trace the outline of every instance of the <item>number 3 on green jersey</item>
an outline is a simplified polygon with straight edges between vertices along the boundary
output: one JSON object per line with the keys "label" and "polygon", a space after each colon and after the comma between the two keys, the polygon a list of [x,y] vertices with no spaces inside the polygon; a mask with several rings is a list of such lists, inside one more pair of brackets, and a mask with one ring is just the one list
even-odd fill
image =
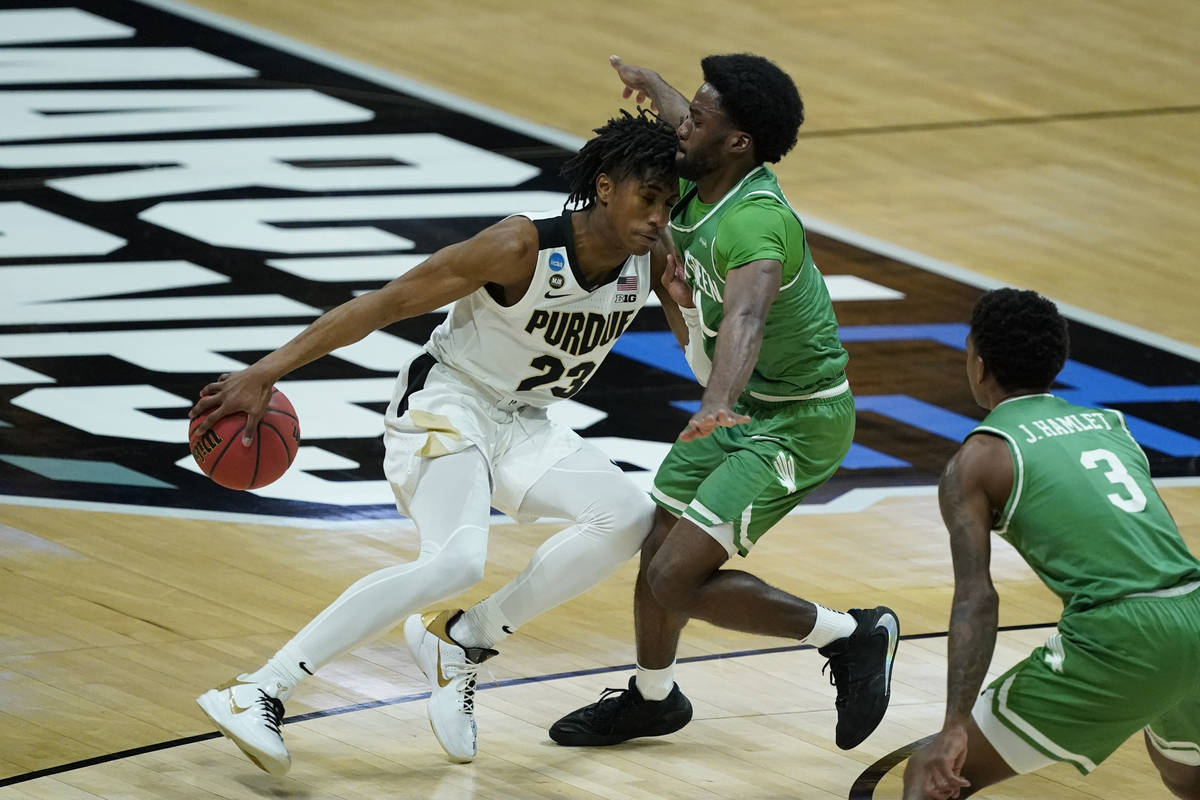
{"label": "number 3 on green jersey", "polygon": [[1124,488],[1128,493],[1128,498],[1116,492],[1109,493],[1105,496],[1117,508],[1130,513],[1142,512],[1147,504],[1147,497],[1115,453],[1105,449],[1093,449],[1081,452],[1080,461],[1084,468],[1091,470],[1098,469],[1103,465],[1108,467],[1108,471],[1104,473],[1104,477],[1113,484]]}

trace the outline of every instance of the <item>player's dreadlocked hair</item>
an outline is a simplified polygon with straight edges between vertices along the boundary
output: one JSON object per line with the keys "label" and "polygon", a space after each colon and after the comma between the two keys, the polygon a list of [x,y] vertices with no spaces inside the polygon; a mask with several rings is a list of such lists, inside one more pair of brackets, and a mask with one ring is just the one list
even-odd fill
{"label": "player's dreadlocked hair", "polygon": [[1002,388],[1046,391],[1065,363],[1069,349],[1067,323],[1053,302],[1033,291],[1005,288],[987,292],[979,300],[973,310],[970,323],[971,335],[977,352]]}
{"label": "player's dreadlocked hair", "polygon": [[701,62],[704,78],[719,94],[722,108],[735,126],[752,137],[758,162],[777,163],[795,144],[805,115],[800,94],[791,78],[774,63],[760,56],[743,53],[706,56]]}
{"label": "player's dreadlocked hair", "polygon": [[579,210],[596,203],[596,179],[603,172],[615,183],[630,177],[658,181],[669,187],[676,181],[675,160],[677,141],[674,128],[646,110],[640,109],[636,116],[622,109],[621,116],[610,119],[606,124],[594,130],[597,135],[585,143],[582,148],[563,165],[561,173],[569,188],[568,205]]}

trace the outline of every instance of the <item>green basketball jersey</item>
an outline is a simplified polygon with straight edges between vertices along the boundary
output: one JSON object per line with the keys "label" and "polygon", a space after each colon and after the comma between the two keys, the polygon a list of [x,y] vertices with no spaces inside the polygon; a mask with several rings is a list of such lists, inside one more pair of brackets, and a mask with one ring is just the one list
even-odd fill
{"label": "green basketball jersey", "polygon": [[1007,440],[1014,462],[1013,489],[995,529],[1015,548],[1047,586],[1062,599],[1067,614],[1131,595],[1159,591],[1200,579],[1200,562],[1191,554],[1152,483],[1147,458],[1129,432],[1120,411],[1081,407],[1049,394],[1015,397],[998,405],[973,432],[997,434]]}
{"label": "green basketball jersey", "polygon": [[762,164],[748,174],[715,204],[701,203],[693,182],[681,180],[681,199],[671,212],[670,231],[683,258],[694,301],[701,314],[705,351],[711,360],[718,330],[724,316],[723,297],[728,271],[761,258],[782,262],[781,288],[767,315],[762,347],[742,397],[770,401],[797,400],[842,384],[848,356],[839,339],[837,322],[825,283],[813,262],[800,220],[783,195],[773,172]]}

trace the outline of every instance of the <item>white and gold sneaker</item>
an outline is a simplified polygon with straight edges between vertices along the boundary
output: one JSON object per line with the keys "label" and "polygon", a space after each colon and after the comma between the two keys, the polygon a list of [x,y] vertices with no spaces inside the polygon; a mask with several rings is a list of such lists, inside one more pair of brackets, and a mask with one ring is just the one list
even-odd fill
{"label": "white and gold sneaker", "polygon": [[196,701],[203,711],[223,734],[237,745],[256,766],[276,777],[285,775],[291,766],[291,759],[282,738],[281,727],[285,708],[278,696],[282,693],[277,685],[265,685],[249,680],[249,675],[243,674],[225,684],[202,694]]}
{"label": "white and gold sneaker", "polygon": [[495,649],[483,648],[465,648],[455,641],[448,632],[451,625],[463,612],[459,609],[424,614],[414,614],[405,621],[404,630],[406,641],[415,661],[429,680],[431,692],[427,707],[430,724],[439,743],[454,762],[470,762],[477,754],[477,733],[474,715],[474,698],[479,664],[498,653]]}

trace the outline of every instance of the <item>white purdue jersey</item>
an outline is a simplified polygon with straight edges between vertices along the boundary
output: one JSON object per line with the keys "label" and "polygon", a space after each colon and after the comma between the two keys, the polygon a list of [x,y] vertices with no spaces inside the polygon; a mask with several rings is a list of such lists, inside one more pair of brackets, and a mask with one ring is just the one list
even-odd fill
{"label": "white purdue jersey", "polygon": [[533,221],[539,236],[539,251],[532,281],[524,296],[512,306],[500,306],[485,286],[455,302],[449,315],[433,332],[426,348],[440,363],[463,372],[507,398],[535,406],[545,406],[578,393],[647,300],[650,289],[650,255],[632,256],[595,284],[589,283],[579,268],[575,252],[570,211],[560,215],[522,214]]}

